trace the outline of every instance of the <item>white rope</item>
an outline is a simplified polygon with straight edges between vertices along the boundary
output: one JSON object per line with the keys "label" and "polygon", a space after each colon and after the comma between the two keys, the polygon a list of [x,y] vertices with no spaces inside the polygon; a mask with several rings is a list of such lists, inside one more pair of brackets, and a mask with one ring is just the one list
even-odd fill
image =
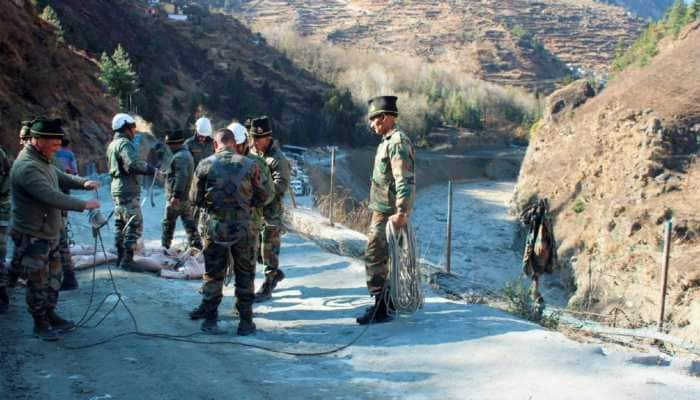
{"label": "white rope", "polygon": [[387,304],[391,301],[394,309],[388,308],[389,314],[414,314],[423,304],[423,295],[421,289],[421,280],[420,267],[416,260],[415,250],[416,246],[415,233],[409,223],[397,233],[391,222],[387,222],[386,233],[389,255],[390,276],[389,290],[385,292]]}

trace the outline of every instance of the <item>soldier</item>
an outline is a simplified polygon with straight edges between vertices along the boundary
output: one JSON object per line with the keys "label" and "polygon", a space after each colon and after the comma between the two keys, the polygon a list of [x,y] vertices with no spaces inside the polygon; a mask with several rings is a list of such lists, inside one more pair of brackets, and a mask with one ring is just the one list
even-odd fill
{"label": "soldier", "polygon": [[[264,207],[274,200],[275,191],[274,183],[269,168],[262,158],[250,152],[250,147],[247,129],[242,125],[236,122],[229,125],[227,128],[233,132],[236,144],[236,153],[243,155],[256,162],[261,172],[261,180],[263,185],[266,189],[266,199],[261,207],[255,207],[253,210],[253,219],[256,232],[256,236],[259,240],[259,234],[264,229],[263,212]],[[256,246],[256,260],[258,259],[257,252],[259,249],[259,242]]]}
{"label": "soldier", "polygon": [[201,328],[205,332],[215,334],[220,333],[217,323],[219,305],[223,296],[223,287],[227,266],[233,266],[235,275],[236,308],[240,316],[237,334],[242,336],[254,333],[256,328],[252,318],[252,304],[254,299],[255,249],[257,241],[252,219],[252,208],[261,206],[265,200],[266,194],[260,178],[260,170],[255,162],[236,153],[234,134],[226,128],[216,132],[214,136],[215,154],[203,160],[195,171],[190,194],[190,199],[195,206],[203,208],[201,231],[204,246],[205,270],[201,304],[189,314],[192,320],[204,318]]}
{"label": "soldier", "polygon": [[369,100],[368,115],[370,128],[383,139],[377,148],[371,181],[370,201],[369,208],[372,212],[366,252],[366,266],[367,284],[370,295],[375,296],[375,304],[367,309],[364,314],[356,319],[359,324],[378,323],[391,321],[391,303],[387,304],[384,294],[388,292],[387,275],[388,248],[385,231],[387,222],[391,221],[396,229],[401,229],[406,225],[412,208],[415,196],[415,179],[414,175],[415,157],[413,146],[407,135],[396,127],[396,118],[398,117],[397,96],[380,96]]}
{"label": "soldier", "polygon": [[184,142],[184,147],[188,149],[193,156],[195,169],[200,161],[208,157],[214,153],[213,142],[211,137],[212,133],[212,128],[210,120],[205,117],[201,117],[196,121],[195,128],[195,134]]}
{"label": "soldier", "polygon": [[39,337],[46,340],[57,340],[60,332],[65,332],[74,328],[74,324],[62,318],[56,313],[56,309],[61,281],[61,266],[58,252],[59,238],[63,223],[60,210],[80,211],[99,208],[99,201],[93,200],[83,201],[64,194],[59,190],[59,185],[71,189],[93,190],[99,188],[99,182],[66,174],[56,169],[51,160],[60,145],[60,140],[63,135],[62,123],[60,119],[36,118],[30,128],[32,139],[19,154],[10,171],[13,209],[12,213],[13,221],[11,234],[15,247],[15,255],[28,279],[26,300],[31,314],[34,320],[34,333]]}
{"label": "soldier", "polygon": [[263,158],[269,169],[274,183],[275,191],[274,199],[263,209],[264,225],[261,237],[261,246],[260,251],[265,269],[265,280],[261,288],[256,294],[255,302],[262,302],[271,298],[271,294],[278,283],[284,279],[284,274],[279,268],[279,257],[281,242],[283,207],[283,198],[289,185],[290,173],[289,163],[280,150],[278,142],[273,139],[269,117],[263,116],[252,121],[251,128],[254,145],[253,154]]}
{"label": "soldier", "polygon": [[165,142],[169,147],[173,154],[170,165],[170,169],[165,178],[166,209],[164,218],[162,222],[162,245],[165,249],[170,248],[178,216],[180,217],[188,237],[189,246],[202,250],[202,246],[195,222],[192,215],[192,209],[189,202],[189,191],[194,169],[194,161],[191,154],[182,144],[185,139],[184,131],[178,129],[168,133],[165,138]]}
{"label": "soldier", "polygon": [[157,170],[144,161],[139,159],[132,141],[136,133],[136,122],[129,114],[120,113],[115,115],[112,121],[112,128],[115,133],[112,141],[107,148],[109,173],[112,179],[111,186],[111,192],[115,206],[114,212],[115,220],[115,244],[117,251],[117,265],[126,270],[135,270],[133,259],[134,251],[138,240],[142,233],[142,217],[140,201],[141,187],[137,175],[153,176]]}
{"label": "soldier", "polygon": [[10,222],[11,210],[10,187],[10,172],[11,164],[9,158],[2,147],[0,147],[0,314],[6,313],[9,305],[9,296],[7,291],[8,269],[6,265],[7,242],[7,238]]}

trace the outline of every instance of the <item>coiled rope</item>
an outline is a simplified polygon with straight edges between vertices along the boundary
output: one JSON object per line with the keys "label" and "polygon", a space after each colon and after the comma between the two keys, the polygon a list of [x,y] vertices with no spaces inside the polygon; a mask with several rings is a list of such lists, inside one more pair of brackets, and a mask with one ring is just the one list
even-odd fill
{"label": "coiled rope", "polygon": [[390,279],[389,290],[385,290],[385,300],[394,306],[387,309],[392,314],[413,314],[422,307],[424,298],[421,288],[421,280],[420,267],[416,260],[416,243],[415,232],[409,223],[402,229],[396,232],[392,222],[387,222],[386,227],[386,234],[390,263]]}

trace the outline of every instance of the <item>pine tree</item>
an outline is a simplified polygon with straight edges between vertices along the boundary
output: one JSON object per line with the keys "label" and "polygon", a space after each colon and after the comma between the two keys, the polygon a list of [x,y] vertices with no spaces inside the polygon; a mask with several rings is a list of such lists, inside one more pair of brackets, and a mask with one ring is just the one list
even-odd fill
{"label": "pine tree", "polygon": [[64,42],[64,32],[60,21],[58,16],[54,10],[54,9],[49,6],[46,6],[40,16],[41,20],[42,19],[54,27],[54,30],[58,41],[62,43]]}
{"label": "pine tree", "polygon": [[687,14],[686,18],[687,22],[688,23],[692,22],[698,19],[700,19],[700,0],[694,0],[694,2],[688,6]]}
{"label": "pine tree", "polygon": [[676,0],[672,7],[669,10],[666,16],[664,26],[667,32],[675,38],[686,23],[686,8],[684,0]]}
{"label": "pine tree", "polygon": [[120,44],[118,46],[111,57],[104,53],[101,56],[99,65],[100,69],[100,75],[99,79],[107,88],[108,93],[113,96],[117,97],[121,109],[126,110],[130,105],[130,96],[136,93],[138,85],[138,77],[132,66],[127,53]]}

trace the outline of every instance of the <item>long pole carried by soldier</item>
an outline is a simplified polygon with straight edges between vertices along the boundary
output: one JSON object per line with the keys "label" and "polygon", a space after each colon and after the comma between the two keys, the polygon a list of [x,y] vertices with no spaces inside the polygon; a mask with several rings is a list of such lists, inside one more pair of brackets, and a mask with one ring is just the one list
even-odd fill
{"label": "long pole carried by soldier", "polygon": [[119,113],[112,120],[113,139],[107,149],[108,166],[111,179],[111,193],[114,201],[115,233],[115,246],[117,250],[117,265],[126,270],[136,270],[133,258],[137,242],[142,233],[142,224],[143,220],[140,201],[141,186],[137,176],[142,175],[152,176],[156,173],[156,169],[139,158],[132,141],[136,133],[136,122],[129,114]]}
{"label": "long pole carried by soldier", "polygon": [[265,202],[267,195],[266,190],[261,181],[261,174],[256,162],[236,152],[234,135],[229,129],[222,129],[213,134],[215,154],[201,161],[195,172],[191,188],[190,198],[193,204],[203,210],[200,230],[204,244],[205,273],[203,277],[202,296],[201,304],[189,314],[191,319],[204,319],[201,327],[203,331],[214,334],[221,333],[217,324],[218,314],[218,307],[223,297],[223,287],[227,269],[233,267],[235,283],[236,306],[240,319],[237,335],[249,335],[255,332],[256,327],[253,321],[252,305],[254,300],[255,255],[257,240],[252,215],[252,209],[260,206]]}
{"label": "long pole carried by soldier", "polygon": [[274,183],[275,193],[274,198],[263,210],[264,227],[262,231],[260,245],[260,252],[265,269],[265,281],[256,295],[256,302],[262,302],[270,299],[272,292],[278,283],[284,279],[284,273],[279,268],[279,255],[281,246],[282,218],[284,212],[283,199],[288,187],[290,178],[290,170],[289,163],[280,149],[279,144],[272,136],[272,130],[270,121],[268,117],[264,116],[251,121],[251,133],[254,145],[252,152],[263,159],[268,166]]}
{"label": "long pole carried by soldier", "polygon": [[74,324],[60,317],[56,310],[62,278],[61,264],[59,256],[59,238],[63,223],[60,210],[80,211],[99,208],[100,204],[97,200],[84,201],[65,194],[59,188],[94,190],[99,187],[99,182],[63,173],[52,164],[52,159],[60,145],[63,132],[61,120],[56,119],[36,118],[31,125],[30,132],[32,136],[31,140],[19,154],[10,171],[12,198],[12,237],[15,247],[15,257],[18,261],[23,273],[27,278],[27,303],[34,322],[34,331],[37,336],[47,340],[56,340],[62,332],[66,332],[74,328]]}
{"label": "long pole carried by soldier", "polygon": [[192,248],[202,249],[201,240],[192,214],[192,210],[189,200],[189,191],[194,171],[194,160],[191,154],[183,145],[185,134],[183,130],[177,129],[166,133],[165,142],[170,148],[173,154],[169,170],[165,176],[165,195],[166,201],[165,214],[162,223],[162,236],[161,245],[168,250],[171,246],[178,216],[182,220],[188,239],[188,244]]}
{"label": "long pole carried by soldier", "polygon": [[391,222],[397,230],[402,228],[407,224],[415,198],[415,152],[409,137],[395,125],[398,117],[397,96],[381,96],[370,99],[368,105],[368,116],[370,128],[374,133],[382,138],[376,152],[371,180],[370,201],[369,208],[372,212],[365,258],[367,285],[370,295],[374,296],[375,304],[368,308],[363,315],[356,318],[359,324],[390,322],[393,306],[386,295],[389,290],[388,273],[388,246],[385,232],[387,223]]}

